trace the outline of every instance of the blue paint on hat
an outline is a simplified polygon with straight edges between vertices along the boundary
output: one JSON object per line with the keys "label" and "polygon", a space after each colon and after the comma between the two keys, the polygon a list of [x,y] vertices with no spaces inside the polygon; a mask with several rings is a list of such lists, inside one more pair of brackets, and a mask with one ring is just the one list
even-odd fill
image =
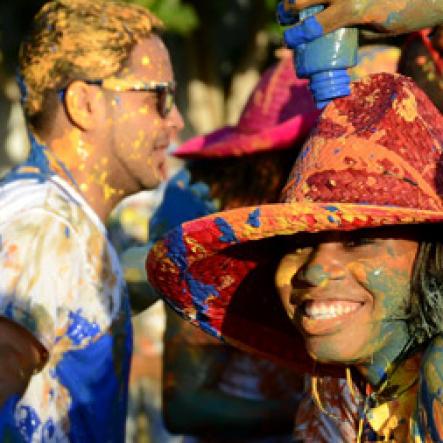
{"label": "blue paint on hat", "polygon": [[226,243],[236,243],[239,241],[236,237],[235,233],[232,228],[226,221],[226,220],[220,217],[217,217],[214,221],[219,229],[223,235],[219,238],[220,241]]}
{"label": "blue paint on hat", "polygon": [[259,228],[261,224],[260,219],[260,208],[257,208],[248,215],[247,225],[248,224],[255,228]]}
{"label": "blue paint on hat", "polygon": [[196,317],[201,328],[212,335],[218,337],[219,333],[209,322],[207,314],[209,298],[219,297],[219,293],[215,287],[204,283],[195,278],[188,270],[188,263],[186,257],[186,247],[183,241],[183,230],[181,226],[168,233],[166,241],[168,248],[168,256],[180,271],[180,277],[187,285],[191,294],[194,306],[197,312]]}

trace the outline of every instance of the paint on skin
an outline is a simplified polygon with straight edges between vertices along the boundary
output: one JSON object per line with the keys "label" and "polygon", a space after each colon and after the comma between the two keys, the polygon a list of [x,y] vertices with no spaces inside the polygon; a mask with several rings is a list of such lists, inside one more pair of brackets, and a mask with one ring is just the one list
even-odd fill
{"label": "paint on skin", "polygon": [[[109,166],[109,158],[101,158],[99,162],[95,162],[93,158],[94,149],[92,145],[85,142],[80,131],[76,129],[71,129],[59,138],[53,141],[53,151],[62,153],[64,162],[72,168],[76,165],[77,170],[83,172],[89,169],[87,175],[83,174],[79,180],[78,187],[82,193],[90,192],[92,188],[98,188],[102,197],[106,202],[115,197],[122,197],[124,193],[123,189],[118,189],[111,185],[110,181]],[[54,170],[63,173],[60,169],[59,165],[53,159],[51,163]],[[93,204],[95,200],[93,195],[88,195],[88,201]],[[93,166],[87,164],[94,161]]]}
{"label": "paint on skin", "polygon": [[[95,79],[105,78],[118,73],[127,57],[127,49],[147,35],[155,28],[162,28],[162,23],[145,8],[115,4],[111,2],[101,2],[89,3],[86,8],[78,2],[49,2],[40,10],[34,22],[33,38],[24,42],[20,60],[22,100],[27,114],[32,115],[41,110],[45,90],[57,90],[66,86],[63,82],[66,74],[65,69],[72,71],[72,65],[82,78]],[[38,46],[33,45],[32,41],[38,41]],[[50,29],[44,24],[52,23]]]}
{"label": "paint on skin", "polygon": [[416,415],[419,425],[416,431],[425,442],[425,435],[431,436],[432,441],[443,441],[443,343],[443,339],[441,335],[434,338],[424,354],[422,364],[420,376],[420,386],[418,400],[418,412]]}
{"label": "paint on skin", "polygon": [[114,108],[115,107],[121,106],[121,99],[120,95],[116,94],[113,98],[111,102],[111,104]]}
{"label": "paint on skin", "polygon": [[[403,348],[409,337],[406,322],[407,299],[410,294],[410,269],[405,269],[413,262],[401,252],[407,251],[406,246],[397,247],[395,256],[392,256],[393,251],[387,252],[387,246],[391,243],[393,248],[394,240],[378,240],[373,244],[357,244],[349,249],[343,245],[333,247],[338,251],[332,261],[331,248],[321,249],[311,256],[313,260],[305,266],[297,281],[307,282],[314,287],[305,291],[316,293],[319,301],[333,294],[336,301],[341,289],[354,300],[365,304],[344,323],[337,323],[338,329],[334,326],[325,338],[308,339],[308,347],[314,345],[314,356],[323,361],[340,361],[344,358],[348,364],[350,359],[363,365],[364,371],[373,384],[377,385],[387,372],[391,363]],[[352,328],[355,348],[352,350],[342,334],[349,334],[346,328]],[[366,323],[365,327],[356,332],[354,320],[358,314],[359,324]],[[320,322],[318,328],[322,320],[311,320],[307,316],[307,322]],[[326,261],[330,263],[327,267],[322,263]],[[360,340],[354,341],[362,333]],[[369,357],[371,364],[365,363]],[[372,300],[369,305],[369,295]]]}

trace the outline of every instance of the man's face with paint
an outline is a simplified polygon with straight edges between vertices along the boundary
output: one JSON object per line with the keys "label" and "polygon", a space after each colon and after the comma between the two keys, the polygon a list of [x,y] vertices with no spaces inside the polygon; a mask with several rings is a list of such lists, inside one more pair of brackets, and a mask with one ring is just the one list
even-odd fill
{"label": "man's face with paint", "polygon": [[350,233],[325,233],[312,236],[308,242],[283,257],[276,272],[276,285],[287,313],[303,334],[308,352],[316,359],[324,363],[369,364],[376,353],[396,345],[399,322],[405,326],[405,318],[410,299],[410,282],[418,245],[413,235],[401,235],[393,228],[361,230]]}
{"label": "man's face with paint", "polygon": [[[161,115],[161,98],[159,93],[154,91],[131,91],[117,92],[104,89],[109,105],[108,121],[110,126],[109,139],[113,153],[123,168],[138,184],[141,189],[151,189],[155,187],[166,178],[166,149],[176,135],[183,127],[182,117],[174,104],[168,115]],[[126,80],[129,88],[135,81],[150,84],[173,82],[173,72],[168,52],[161,39],[154,34],[137,44],[132,51],[126,66],[116,78],[123,86]]]}

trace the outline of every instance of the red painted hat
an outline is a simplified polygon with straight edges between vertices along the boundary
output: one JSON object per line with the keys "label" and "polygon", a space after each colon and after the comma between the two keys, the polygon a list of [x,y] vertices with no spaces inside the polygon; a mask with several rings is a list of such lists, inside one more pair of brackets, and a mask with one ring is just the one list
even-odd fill
{"label": "red painted hat", "polygon": [[298,140],[307,135],[314,124],[320,112],[316,108],[306,80],[299,79],[295,76],[293,58],[286,55],[279,62],[266,71],[252,93],[244,109],[236,126],[227,126],[206,135],[194,137],[180,146],[172,154],[181,158],[206,158],[236,156],[267,151],[271,149],[282,149],[291,147]]}
{"label": "red painted hat", "polygon": [[375,74],[353,84],[351,96],[338,99],[327,106],[297,160],[283,193],[282,203],[230,210],[188,222],[170,232],[152,248],[147,261],[148,276],[152,284],[179,313],[203,329],[239,347],[291,365],[302,372],[313,371],[313,363],[306,354],[301,337],[284,313],[273,285],[274,272],[284,244],[288,242],[288,236],[303,232],[340,231],[388,225],[434,223],[443,222],[443,118],[425,94],[408,78],[393,74]]}

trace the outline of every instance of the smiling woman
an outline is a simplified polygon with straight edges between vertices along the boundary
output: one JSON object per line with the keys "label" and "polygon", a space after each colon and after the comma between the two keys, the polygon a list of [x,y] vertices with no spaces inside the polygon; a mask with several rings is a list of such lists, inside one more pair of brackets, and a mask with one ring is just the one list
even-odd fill
{"label": "smiling woman", "polygon": [[409,345],[409,333],[407,325],[410,316],[411,280],[413,266],[419,242],[405,232],[404,237],[399,229],[378,229],[367,232],[359,232],[359,235],[344,233],[324,235],[314,247],[299,249],[296,254],[304,257],[301,264],[283,257],[276,275],[283,274],[292,277],[289,282],[277,281],[277,287],[288,285],[290,290],[280,290],[283,303],[289,316],[293,318],[304,337],[308,352],[317,360],[324,362],[357,365],[374,384],[378,384],[380,371],[387,370],[383,366],[397,356],[399,350]]}
{"label": "smiling woman", "polygon": [[[310,372],[321,379],[325,374],[342,376],[347,367],[350,394],[361,404],[354,431],[360,441],[383,441],[412,442],[443,441],[442,418],[443,414],[442,289],[443,280],[439,224],[443,222],[443,182],[441,157],[443,153],[443,117],[411,80],[398,75],[376,74],[353,84],[351,95],[327,106],[293,167],[280,204],[236,209],[189,222],[169,233],[151,250],[147,265],[151,282],[185,318],[209,332],[247,350],[269,355],[303,372]],[[313,400],[339,424],[350,420],[345,413],[349,396],[341,394],[342,386],[328,378],[321,390],[313,388]],[[303,441],[332,441],[315,435],[316,411],[300,408],[295,437]],[[278,310],[278,303],[260,289],[269,278],[274,278],[289,320]]]}

